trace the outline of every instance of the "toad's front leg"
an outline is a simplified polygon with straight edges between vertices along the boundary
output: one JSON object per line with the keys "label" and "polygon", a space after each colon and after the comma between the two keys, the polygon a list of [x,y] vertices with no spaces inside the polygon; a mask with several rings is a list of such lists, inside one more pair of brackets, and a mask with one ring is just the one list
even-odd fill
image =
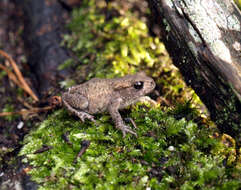
{"label": "toad's front leg", "polygon": [[131,128],[126,125],[125,124],[118,110],[120,106],[120,104],[122,100],[121,98],[118,98],[110,102],[110,105],[108,106],[108,110],[115,124],[115,126],[116,128],[121,130],[123,134],[123,137],[125,137],[126,133],[130,133],[136,136],[137,138],[137,135]]}

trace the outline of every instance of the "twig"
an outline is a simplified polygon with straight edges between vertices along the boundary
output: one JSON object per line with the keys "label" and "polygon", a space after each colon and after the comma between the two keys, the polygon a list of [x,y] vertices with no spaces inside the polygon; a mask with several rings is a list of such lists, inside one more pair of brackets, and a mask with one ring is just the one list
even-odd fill
{"label": "twig", "polygon": [[[11,72],[12,74],[11,74],[9,75],[10,72],[8,72],[5,70],[8,74],[9,78],[14,81],[17,85],[25,90],[35,101],[39,101],[38,97],[37,97],[26,82],[25,79],[24,79],[22,74],[16,64],[14,60],[5,52],[1,50],[0,49],[0,54],[8,60],[12,66],[14,71],[16,75],[16,76]],[[14,78],[12,75],[13,74],[15,77],[15,79]],[[1,68],[3,69],[2,65]],[[15,80],[16,79],[17,79],[17,81]],[[20,82],[17,82],[18,81]]]}
{"label": "twig", "polygon": [[19,82],[14,74],[8,69],[4,66],[0,64],[0,68],[6,72],[7,73],[9,78],[16,84],[20,87],[23,88],[21,84],[20,82],[19,84]]}
{"label": "twig", "polygon": [[46,111],[50,110],[54,108],[54,106],[45,106],[47,107],[39,108],[33,108],[28,110],[24,110],[13,112],[4,112],[0,113],[0,117],[12,115],[18,114],[20,115],[24,115],[33,113],[37,113]]}
{"label": "twig", "polygon": [[69,132],[67,132],[63,134],[62,137],[62,138],[67,144],[72,146],[74,144],[72,143],[71,142],[68,136],[69,136]]}
{"label": "twig", "polygon": [[18,114],[20,115],[24,115],[33,113],[37,113],[47,111],[52,109],[56,107],[57,106],[61,106],[62,104],[62,100],[60,96],[52,96],[49,100],[49,104],[51,105],[40,108],[35,108],[30,105],[26,102],[25,102],[20,98],[18,98],[19,101],[24,104],[24,106],[28,107],[29,108],[28,110],[24,110],[12,112],[4,112],[0,113],[0,117],[12,115]]}
{"label": "twig", "polygon": [[[0,51],[0,55],[1,55],[7,59],[13,68],[15,74],[6,67],[1,64],[0,65],[0,69],[4,70],[8,75],[9,79],[10,79],[17,85],[28,93],[35,101],[39,101],[38,97],[37,97],[28,85],[23,77],[23,76],[15,62],[7,53],[1,50]],[[24,110],[12,112],[4,112],[0,113],[0,117],[14,115],[14,114],[25,115],[29,114],[42,112],[47,111],[52,109],[58,105],[61,105],[62,103],[61,97],[56,96],[52,96],[50,100],[50,106],[48,106],[40,108],[35,108],[30,105],[26,102],[24,102],[21,98],[17,98],[28,108],[30,108],[28,110]]]}
{"label": "twig", "polygon": [[75,160],[74,161],[75,165],[77,163],[77,159],[83,155],[89,146],[90,145],[90,141],[88,140],[84,140],[81,142],[81,146],[82,145],[80,150]]}
{"label": "twig", "polygon": [[27,102],[25,101],[24,100],[22,97],[18,96],[17,99],[19,102],[23,104],[26,108],[31,109],[34,107]]}
{"label": "twig", "polygon": [[53,148],[52,146],[44,145],[42,147],[34,152],[34,154],[37,154],[45,152]]}

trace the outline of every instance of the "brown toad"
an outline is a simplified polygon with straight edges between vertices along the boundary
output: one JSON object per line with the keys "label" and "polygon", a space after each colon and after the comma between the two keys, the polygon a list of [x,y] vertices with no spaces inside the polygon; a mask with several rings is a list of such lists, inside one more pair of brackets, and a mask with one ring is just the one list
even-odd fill
{"label": "brown toad", "polygon": [[149,77],[143,72],[140,72],[134,75],[127,75],[121,78],[107,79],[94,78],[82,84],[75,86],[71,87],[67,92],[63,93],[62,98],[64,104],[68,110],[79,117],[83,122],[87,119],[95,122],[94,118],[91,114],[99,113],[101,112],[108,111],[114,121],[116,128],[120,129],[125,137],[127,132],[137,136],[135,132],[131,130],[128,126],[126,126],[118,110],[126,107],[129,105],[141,100],[147,100],[152,101],[149,97],[145,97],[145,95],[151,92],[155,87],[155,83],[153,79]]}

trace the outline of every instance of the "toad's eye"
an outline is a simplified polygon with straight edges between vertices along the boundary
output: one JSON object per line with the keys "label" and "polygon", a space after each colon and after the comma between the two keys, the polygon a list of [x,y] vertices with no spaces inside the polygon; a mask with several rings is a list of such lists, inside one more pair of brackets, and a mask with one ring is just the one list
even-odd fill
{"label": "toad's eye", "polygon": [[143,87],[143,83],[144,84],[142,81],[138,81],[134,83],[134,88],[139,90],[140,89],[144,88]]}

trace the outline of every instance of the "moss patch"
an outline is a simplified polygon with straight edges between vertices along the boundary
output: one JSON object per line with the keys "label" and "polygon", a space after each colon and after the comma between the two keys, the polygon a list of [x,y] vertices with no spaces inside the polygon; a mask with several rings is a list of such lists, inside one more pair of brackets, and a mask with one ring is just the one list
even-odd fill
{"label": "moss patch", "polygon": [[[240,174],[234,168],[226,169],[223,164],[226,158],[218,153],[222,146],[217,140],[209,137],[210,129],[203,126],[199,127],[193,122],[182,118],[178,120],[173,117],[177,114],[164,113],[159,109],[151,109],[142,105],[134,106],[131,113],[126,115],[134,119],[138,127],[137,131],[138,138],[128,134],[126,138],[122,138],[122,133],[115,128],[107,115],[97,116],[98,120],[98,126],[88,122],[82,123],[72,117],[67,117],[67,113],[61,109],[53,114],[25,139],[24,143],[25,145],[20,154],[26,156],[25,161],[29,163],[33,167],[30,172],[32,179],[36,181],[42,185],[40,189],[66,189],[71,188],[76,189],[80,187],[83,189],[127,189],[142,189],[148,187],[155,189],[165,189],[174,188],[183,189],[204,188],[208,186],[212,189],[225,189],[226,186],[236,188],[241,187]],[[82,140],[90,140],[90,145],[86,152],[74,163],[81,146]],[[42,153],[34,154],[35,151],[40,149],[44,145],[51,146],[51,149]],[[67,144],[62,137],[67,132],[72,145]]]}

